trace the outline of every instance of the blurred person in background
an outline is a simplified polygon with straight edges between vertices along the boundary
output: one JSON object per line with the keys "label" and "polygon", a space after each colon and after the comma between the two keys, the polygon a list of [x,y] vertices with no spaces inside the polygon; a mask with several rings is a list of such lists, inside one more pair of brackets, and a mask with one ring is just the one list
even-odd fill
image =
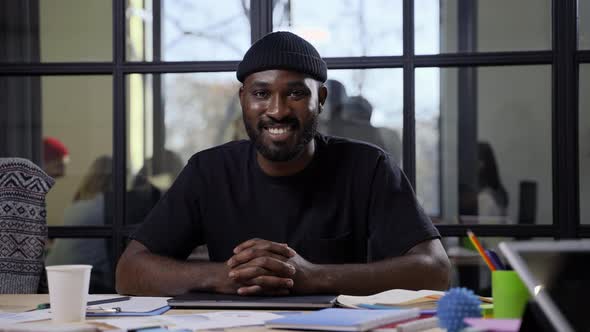
{"label": "blurred person in background", "polygon": [[65,175],[66,167],[69,161],[69,153],[67,148],[61,141],[56,138],[52,137],[47,137],[43,139],[43,163],[42,167],[45,172],[50,176],[55,179],[63,177]]}
{"label": "blurred person in background", "polygon": [[[108,156],[101,156],[92,163],[75,193],[72,204],[64,210],[64,226],[100,226],[105,224],[105,193],[112,190],[112,158]],[[72,239],[60,238],[55,240],[53,245],[49,251],[46,261],[46,265],[78,264],[87,264],[92,265],[90,289],[90,293],[110,293],[114,291],[112,271],[106,239]]]}

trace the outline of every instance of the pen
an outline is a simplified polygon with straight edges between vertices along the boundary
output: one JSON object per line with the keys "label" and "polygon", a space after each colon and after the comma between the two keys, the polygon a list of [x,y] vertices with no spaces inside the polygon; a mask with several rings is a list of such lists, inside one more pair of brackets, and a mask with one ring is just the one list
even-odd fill
{"label": "pen", "polygon": [[484,261],[488,266],[491,271],[495,271],[496,269],[493,264],[489,257],[485,252],[483,247],[475,235],[471,230],[467,230],[467,234],[472,243]]}
{"label": "pen", "polygon": [[143,327],[132,329],[128,329],[128,332],[148,332],[163,331],[167,331],[167,329],[165,327],[161,326],[145,326],[147,327]]}
{"label": "pen", "polygon": [[167,327],[163,326],[147,326],[149,327],[144,327],[133,329],[126,330],[129,332],[192,332],[192,330],[188,329],[168,329]]}
{"label": "pen", "polygon": [[121,312],[121,308],[119,307],[116,307],[112,308],[98,308],[94,309],[88,308],[86,311],[87,314],[96,314],[113,313],[117,313]]}
{"label": "pen", "polygon": [[486,249],[485,251],[488,255],[490,259],[498,271],[499,270],[505,270],[505,268],[501,260],[497,254],[496,253],[496,252],[490,249]]}
{"label": "pen", "polygon": [[[126,301],[130,299],[130,297],[128,296],[124,296],[122,297],[112,298],[100,300],[90,301],[87,304],[88,306],[101,304],[117,302]],[[48,303],[42,303],[37,306],[37,310],[46,309],[50,308],[50,304]]]}

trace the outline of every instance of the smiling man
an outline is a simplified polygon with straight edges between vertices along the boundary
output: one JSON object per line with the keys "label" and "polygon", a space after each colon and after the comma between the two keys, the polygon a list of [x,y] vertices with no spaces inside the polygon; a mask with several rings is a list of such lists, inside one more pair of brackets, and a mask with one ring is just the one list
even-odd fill
{"label": "smiling man", "polygon": [[[238,67],[237,78],[243,84],[239,91],[244,123],[250,140],[233,142],[197,153],[190,160],[171,188],[155,207],[133,237],[117,265],[117,292],[140,295],[174,295],[198,290],[243,295],[259,294],[270,295],[324,293],[370,294],[393,288],[422,289],[445,289],[449,281],[449,262],[436,230],[417,202],[412,189],[403,173],[386,152],[370,144],[322,135],[315,130],[328,92],[325,86],[327,67],[314,47],[303,39],[289,32],[274,32],[254,43]],[[208,244],[210,262],[192,262],[186,260],[194,247]]]}

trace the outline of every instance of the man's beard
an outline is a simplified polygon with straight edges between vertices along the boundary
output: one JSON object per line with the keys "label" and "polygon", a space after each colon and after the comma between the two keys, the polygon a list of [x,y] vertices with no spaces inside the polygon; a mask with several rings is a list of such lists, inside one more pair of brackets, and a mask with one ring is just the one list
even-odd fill
{"label": "man's beard", "polygon": [[292,126],[291,130],[296,131],[300,130],[301,124],[294,118],[288,118],[281,121],[277,121],[270,119],[266,121],[259,121],[256,129],[249,125],[247,121],[244,119],[245,128],[250,139],[254,143],[257,150],[262,156],[268,160],[276,162],[283,162],[292,160],[301,154],[307,145],[314,137],[317,131],[318,122],[318,118],[317,114],[313,114],[311,118],[305,123],[295,144],[291,147],[284,143],[271,143],[267,145],[264,144],[261,136],[265,126],[276,124],[286,124]]}

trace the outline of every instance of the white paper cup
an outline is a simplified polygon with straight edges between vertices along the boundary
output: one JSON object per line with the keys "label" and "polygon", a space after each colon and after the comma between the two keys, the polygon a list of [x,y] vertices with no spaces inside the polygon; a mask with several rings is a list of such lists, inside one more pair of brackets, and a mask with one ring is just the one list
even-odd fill
{"label": "white paper cup", "polygon": [[56,265],[56,266],[46,266],[50,301],[50,308],[52,320],[59,323],[68,322],[79,322],[84,321],[87,303],[90,279],[91,265]]}

